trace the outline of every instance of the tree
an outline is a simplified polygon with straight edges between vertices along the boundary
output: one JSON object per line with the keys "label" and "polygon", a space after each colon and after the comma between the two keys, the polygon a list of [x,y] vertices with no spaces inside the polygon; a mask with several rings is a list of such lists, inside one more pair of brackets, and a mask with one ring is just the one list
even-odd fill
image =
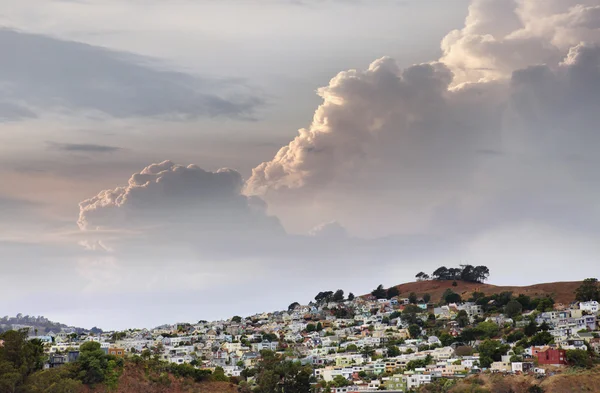
{"label": "tree", "polygon": [[231,318],[231,321],[235,323],[240,323],[242,320],[243,319],[239,316],[235,316]]}
{"label": "tree", "polygon": [[390,299],[399,296],[400,293],[396,286],[394,286],[387,289],[387,298]]}
{"label": "tree", "polygon": [[541,331],[532,336],[529,341],[529,345],[540,346],[549,344],[553,342],[554,338],[549,332],[545,331]]}
{"label": "tree", "polygon": [[490,272],[488,267],[482,265],[480,266],[476,266],[474,269],[474,273],[475,281],[481,283],[485,282],[488,279]]}
{"label": "tree", "polygon": [[90,341],[80,345],[80,354],[78,359],[79,377],[84,384],[92,385],[103,382],[105,378],[105,373],[108,366],[108,357],[101,348],[100,344],[96,342]]}
{"label": "tree", "polygon": [[521,314],[523,307],[521,303],[516,300],[510,300],[506,305],[504,308],[504,313],[508,316],[512,318],[516,316]]}
{"label": "tree", "polygon": [[323,326],[322,326],[321,322],[318,322],[316,326],[316,331],[319,332],[323,330]]}
{"label": "tree", "polygon": [[372,295],[378,299],[383,299],[387,297],[387,292],[384,288],[382,284],[380,284],[376,289],[371,292]]}
{"label": "tree", "polygon": [[401,315],[401,318],[403,322],[410,324],[418,324],[420,320],[417,314],[418,314],[422,311],[418,306],[414,305],[409,305],[404,308],[404,309]]}
{"label": "tree", "polygon": [[480,365],[485,368],[490,367],[491,363],[495,361],[500,361],[502,356],[507,352],[510,346],[501,344],[500,341],[488,339],[479,344],[478,350],[480,357]]}
{"label": "tree", "polygon": [[459,327],[463,328],[469,325],[470,321],[467,312],[464,310],[460,310],[457,315],[456,320],[456,321],[459,325]]}
{"label": "tree", "polygon": [[398,347],[394,345],[391,345],[387,347],[387,356],[390,357],[395,357],[400,355],[400,351]]}
{"label": "tree", "polygon": [[523,330],[524,334],[529,337],[533,336],[538,331],[538,327],[537,323],[533,320],[531,320],[528,325],[525,326]]}
{"label": "tree", "polygon": [[351,384],[350,383],[346,378],[341,375],[338,375],[334,377],[332,382],[335,387],[343,387],[348,386]]}
{"label": "tree", "polygon": [[409,301],[409,303],[414,304],[418,303],[417,302],[417,296],[415,292],[411,292],[408,297]]}
{"label": "tree", "polygon": [[441,266],[432,273],[432,277],[437,280],[448,280],[449,274],[448,270],[445,266]]}
{"label": "tree", "polygon": [[316,326],[313,324],[307,324],[306,329],[307,332],[312,332],[316,331]]}
{"label": "tree", "polygon": [[290,312],[296,309],[296,307],[300,306],[301,305],[297,302],[295,302],[291,303],[288,307],[288,312]]}
{"label": "tree", "polygon": [[600,301],[600,286],[596,278],[586,278],[583,282],[576,290],[575,294],[576,300],[581,302],[592,301]]}
{"label": "tree", "polygon": [[421,328],[416,324],[410,324],[408,330],[411,338],[417,338],[421,333]]}
{"label": "tree", "polygon": [[331,300],[333,296],[333,292],[331,291],[326,291],[324,292],[320,292],[315,296],[315,300],[317,303],[318,304],[327,303]]}
{"label": "tree", "polygon": [[425,293],[423,296],[423,300],[425,303],[429,303],[431,299],[431,295],[429,293]]}
{"label": "tree", "polygon": [[309,366],[303,366],[298,362],[286,361],[280,356],[271,351],[261,351],[261,360],[257,365],[255,378],[256,386],[254,392],[259,393],[304,393],[310,391],[310,381],[313,369]]}
{"label": "tree", "polygon": [[340,302],[344,301],[344,291],[340,289],[338,289],[333,295],[332,300],[335,302]]}
{"label": "tree", "polygon": [[447,304],[454,303],[461,303],[461,296],[450,289],[447,289],[444,293],[442,297],[442,301]]}
{"label": "tree", "polygon": [[566,353],[567,362],[568,362],[570,366],[574,367],[587,368],[593,368],[594,364],[593,360],[588,352],[584,350],[579,350],[567,350]]}
{"label": "tree", "polygon": [[348,295],[348,299],[349,301],[353,301],[355,298],[355,296],[351,291]]}
{"label": "tree", "polygon": [[523,294],[519,294],[515,300],[519,302],[521,305],[523,310],[531,310],[531,299],[530,297]]}
{"label": "tree", "polygon": [[458,356],[462,357],[467,356],[471,356],[473,353],[473,348],[469,346],[457,346],[455,350],[455,355]]}

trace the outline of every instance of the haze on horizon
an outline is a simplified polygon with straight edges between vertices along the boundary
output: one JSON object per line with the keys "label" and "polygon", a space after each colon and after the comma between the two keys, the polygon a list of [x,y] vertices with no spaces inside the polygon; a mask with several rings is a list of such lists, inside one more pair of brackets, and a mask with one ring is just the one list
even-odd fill
{"label": "haze on horizon", "polygon": [[136,1],[0,0],[0,292],[3,314],[41,315],[67,324],[108,329],[154,326],[170,322],[218,319],[287,307],[293,301],[308,302],[318,291],[342,289],[361,295],[381,283],[387,286],[413,280],[415,273],[463,263],[489,266],[493,284],[526,285],[538,282],[580,280],[598,272],[600,213],[600,129],[600,0],[224,0]]}

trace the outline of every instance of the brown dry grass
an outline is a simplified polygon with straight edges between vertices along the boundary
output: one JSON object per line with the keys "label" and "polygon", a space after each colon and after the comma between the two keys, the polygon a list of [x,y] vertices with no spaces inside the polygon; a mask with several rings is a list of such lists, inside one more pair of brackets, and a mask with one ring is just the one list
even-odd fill
{"label": "brown dry grass", "polygon": [[488,295],[496,294],[507,291],[511,291],[515,296],[522,294],[529,296],[533,298],[538,297],[552,296],[556,303],[569,304],[575,300],[574,295],[576,289],[581,285],[581,281],[569,282],[564,282],[544,283],[527,286],[498,286],[490,284],[482,284],[458,281],[456,287],[452,287],[452,281],[432,281],[413,282],[397,285],[401,297],[407,297],[411,292],[415,292],[419,296],[429,293],[431,295],[432,301],[437,302],[441,297],[445,290],[449,288],[458,293],[464,298],[470,297],[473,292],[478,291]]}

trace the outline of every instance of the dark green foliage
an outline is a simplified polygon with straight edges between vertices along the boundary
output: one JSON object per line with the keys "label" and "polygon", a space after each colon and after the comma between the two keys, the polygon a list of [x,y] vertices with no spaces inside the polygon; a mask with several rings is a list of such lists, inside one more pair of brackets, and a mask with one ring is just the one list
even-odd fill
{"label": "dark green foliage", "polygon": [[425,293],[423,296],[423,301],[428,304],[431,299],[431,295],[429,293]]}
{"label": "dark green foliage", "polygon": [[338,289],[333,295],[332,300],[335,302],[340,302],[344,301],[344,291],[340,289]]}
{"label": "dark green foliage", "polygon": [[400,293],[398,289],[394,286],[395,287],[390,287],[387,291],[386,297],[389,299],[399,296]]}
{"label": "dark green foliage", "polygon": [[460,280],[468,282],[472,282],[483,283],[489,276],[489,269],[485,266],[460,265],[460,268],[447,268],[444,266],[437,268],[432,274],[432,278],[438,280]]}
{"label": "dark green foliage", "polygon": [[587,368],[591,368],[594,366],[594,362],[588,351],[582,350],[566,350],[566,357],[569,364],[574,367]]}
{"label": "dark green foliage", "polygon": [[420,336],[421,332],[421,328],[416,324],[411,324],[408,329],[410,334],[411,338],[416,338]]}
{"label": "dark green foliage", "polygon": [[416,293],[412,292],[408,295],[409,303],[414,304],[418,303],[417,302],[417,297]]}
{"label": "dark green foliage", "polygon": [[355,296],[351,291],[348,295],[348,299],[349,301],[353,301],[355,298]]}
{"label": "dark green foliage", "polygon": [[377,288],[372,291],[371,294],[378,299],[383,299],[387,297],[387,290],[380,284]]}
{"label": "dark green foliage", "polygon": [[390,357],[395,357],[400,355],[400,351],[398,347],[394,345],[391,345],[387,347],[387,356]]}
{"label": "dark green foliage", "polygon": [[491,363],[495,361],[500,361],[502,356],[507,352],[510,347],[509,345],[502,345],[499,340],[487,340],[484,341],[479,345],[478,350],[480,357],[480,365],[486,368],[490,367]]}
{"label": "dark green foliage", "polygon": [[519,301],[515,300],[511,300],[505,305],[504,310],[505,314],[511,318],[521,314],[523,307],[521,303]]}
{"label": "dark green foliage", "polygon": [[310,391],[310,381],[313,369],[309,366],[303,366],[298,362],[287,361],[271,351],[261,351],[262,360],[259,363],[256,370],[256,393],[305,393]]}
{"label": "dark green foliage", "polygon": [[450,289],[448,289],[443,293],[441,301],[446,304],[453,303],[458,303],[462,301],[461,296]]}
{"label": "dark green foliage", "polygon": [[600,285],[596,278],[586,278],[583,282],[577,289],[575,293],[576,300],[583,302],[588,301],[600,301]]}

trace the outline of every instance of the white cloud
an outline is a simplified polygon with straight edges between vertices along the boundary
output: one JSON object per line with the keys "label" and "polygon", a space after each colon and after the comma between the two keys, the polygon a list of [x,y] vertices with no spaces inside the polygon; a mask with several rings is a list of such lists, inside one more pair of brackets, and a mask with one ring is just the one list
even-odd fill
{"label": "white cloud", "polygon": [[[423,232],[446,233],[485,230],[501,223],[532,219],[567,229],[590,228],[599,216],[594,201],[600,190],[591,179],[593,170],[599,163],[593,150],[600,142],[597,130],[600,84],[600,17],[598,1],[560,2],[475,0],[463,29],[450,33],[443,42],[444,54],[440,61],[401,69],[389,58],[378,59],[365,71],[352,70],[340,73],[318,92],[324,100],[315,113],[313,122],[271,160],[257,166],[247,184],[246,192],[263,196],[271,209],[289,227],[301,222],[295,229],[311,228],[324,213],[339,218],[352,233],[364,235]],[[568,223],[568,216],[579,217],[578,225]],[[294,214],[300,205],[303,215]]]}

